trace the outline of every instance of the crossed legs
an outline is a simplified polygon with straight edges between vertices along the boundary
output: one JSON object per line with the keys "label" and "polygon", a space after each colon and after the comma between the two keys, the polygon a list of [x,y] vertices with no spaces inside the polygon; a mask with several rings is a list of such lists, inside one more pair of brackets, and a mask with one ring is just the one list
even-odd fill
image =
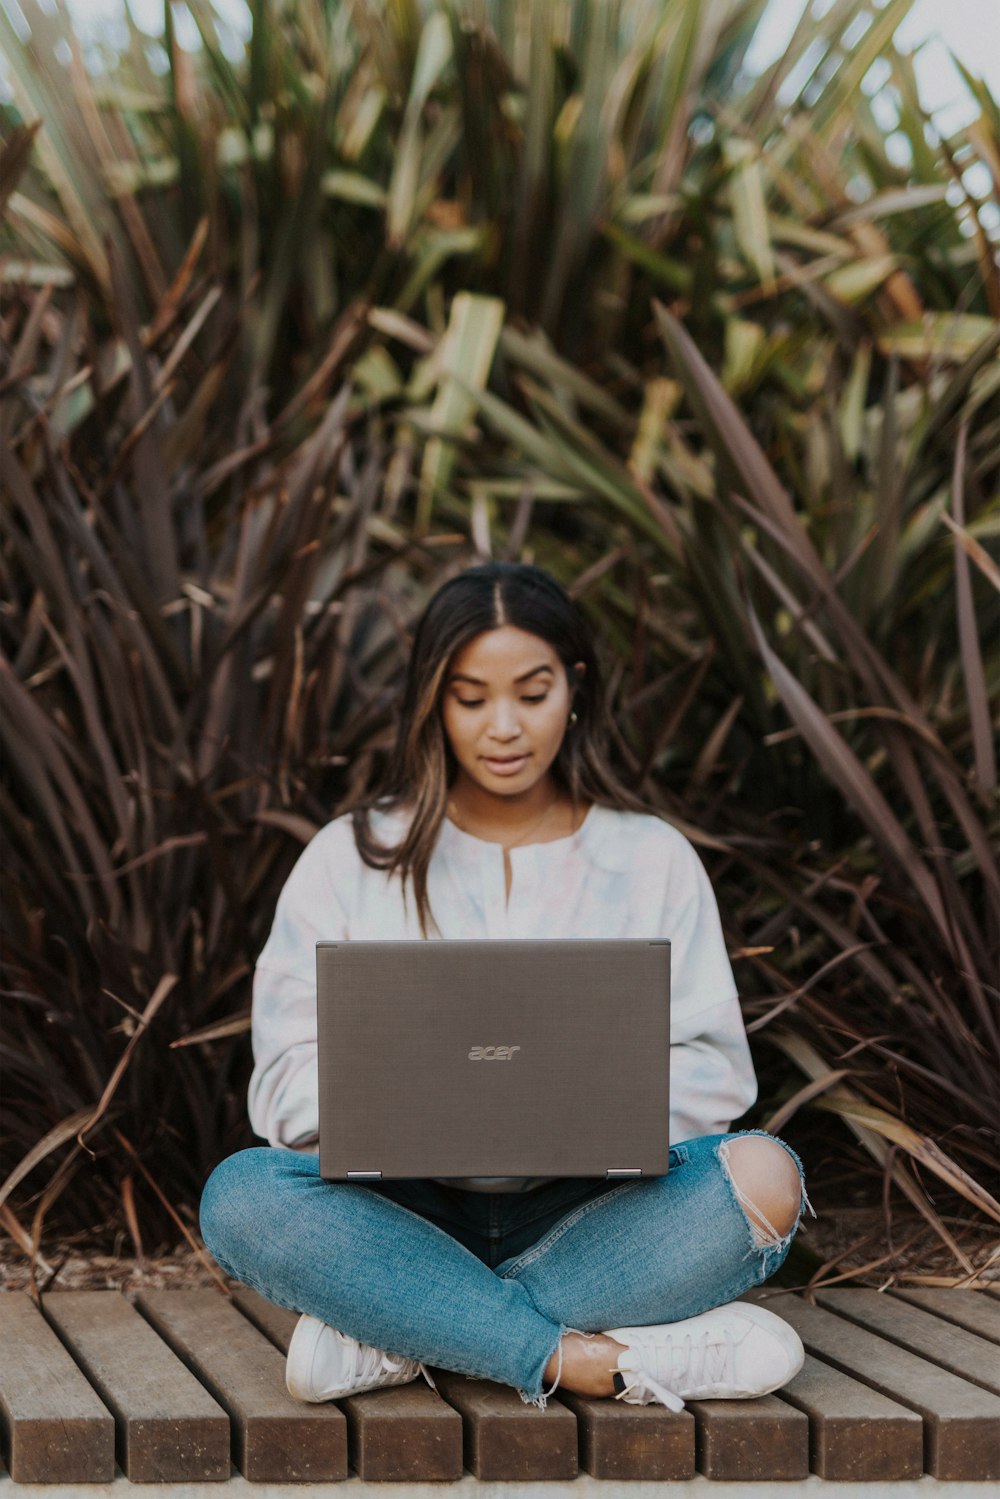
{"label": "crossed legs", "polygon": [[[761,1135],[745,1135],[729,1140],[725,1150],[731,1184],[750,1225],[767,1242],[783,1239],[794,1231],[800,1211],[801,1177],[793,1159],[779,1142]],[[610,1396],[613,1392],[612,1374],[624,1345],[605,1333],[566,1332],[550,1358],[542,1375],[547,1386],[558,1379],[561,1387],[591,1397]]]}
{"label": "crossed legs", "polygon": [[676,1147],[677,1165],[667,1177],[623,1183],[569,1213],[526,1252],[493,1270],[431,1220],[359,1185],[322,1182],[315,1159],[280,1150],[246,1150],[219,1165],[206,1187],[201,1210],[204,1239],[222,1267],[278,1304],[304,1312],[364,1343],[426,1363],[508,1383],[534,1403],[544,1403],[543,1389],[556,1381],[581,1393],[610,1394],[610,1370],[622,1345],[604,1336],[608,1328],[676,1322],[732,1300],[774,1272],[787,1250],[803,1198],[799,1169],[787,1149],[767,1135],[711,1136]]}

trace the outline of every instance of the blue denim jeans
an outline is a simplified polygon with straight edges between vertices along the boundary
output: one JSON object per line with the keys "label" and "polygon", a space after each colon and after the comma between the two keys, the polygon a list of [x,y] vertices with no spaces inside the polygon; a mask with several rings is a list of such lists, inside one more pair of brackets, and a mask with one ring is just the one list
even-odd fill
{"label": "blue denim jeans", "polygon": [[[616,1183],[594,1178],[561,1178],[522,1193],[478,1193],[421,1178],[367,1184],[326,1182],[319,1176],[317,1156],[276,1148],[251,1148],[222,1161],[206,1184],[200,1208],[204,1241],[223,1270],[278,1305],[309,1314],[369,1345],[435,1366],[515,1386],[526,1403],[544,1407],[543,1372],[566,1331],[601,1332],[617,1327],[674,1322],[728,1302],[772,1275],[784,1260],[795,1230],[782,1237],[764,1232],[748,1218],[729,1174],[725,1147],[732,1134],[695,1138],[671,1148],[668,1175]],[[803,1186],[800,1211],[808,1205]]]}

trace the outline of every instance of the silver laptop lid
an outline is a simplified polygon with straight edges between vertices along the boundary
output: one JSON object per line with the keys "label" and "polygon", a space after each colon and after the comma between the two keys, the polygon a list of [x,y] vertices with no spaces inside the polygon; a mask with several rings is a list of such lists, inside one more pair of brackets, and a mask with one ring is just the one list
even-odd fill
{"label": "silver laptop lid", "polygon": [[321,942],[317,944],[320,1171],[328,1180],[355,1180],[411,1177],[663,1175],[668,1165],[669,1006],[669,941],[657,939],[469,940]]}

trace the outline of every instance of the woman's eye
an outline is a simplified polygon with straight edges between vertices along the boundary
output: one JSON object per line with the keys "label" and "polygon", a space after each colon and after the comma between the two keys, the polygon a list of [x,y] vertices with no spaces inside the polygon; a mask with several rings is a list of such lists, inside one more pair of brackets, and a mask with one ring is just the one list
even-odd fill
{"label": "woman's eye", "polygon": [[[456,699],[460,706],[469,708],[482,705],[483,700],[468,700]],[[522,701],[530,703],[540,703],[545,701],[547,694],[541,694],[533,696],[525,696]]]}

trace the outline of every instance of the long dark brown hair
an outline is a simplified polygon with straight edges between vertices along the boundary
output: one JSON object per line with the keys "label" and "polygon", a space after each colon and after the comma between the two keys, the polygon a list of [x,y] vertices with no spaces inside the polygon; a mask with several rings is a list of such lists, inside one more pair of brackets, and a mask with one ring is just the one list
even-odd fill
{"label": "long dark brown hair", "polygon": [[[557,653],[567,673],[576,721],[567,728],[551,769],[555,782],[570,795],[575,812],[584,800],[623,810],[652,810],[619,781],[609,762],[607,712],[593,639],[586,617],[554,577],[538,566],[520,563],[495,562],[471,567],[447,582],[432,596],[417,624],[404,687],[395,744],[378,786],[352,809],[354,836],[364,864],[401,875],[405,904],[407,880],[412,882],[422,936],[427,937],[427,921],[433,918],[427,893],[427,873],[458,767],[442,718],[442,699],[450,662],[462,648],[481,634],[508,624],[547,641]],[[370,811],[391,812],[404,807],[413,814],[401,843],[389,848],[376,841],[369,819]],[[582,679],[573,671],[576,661],[586,664]]]}

